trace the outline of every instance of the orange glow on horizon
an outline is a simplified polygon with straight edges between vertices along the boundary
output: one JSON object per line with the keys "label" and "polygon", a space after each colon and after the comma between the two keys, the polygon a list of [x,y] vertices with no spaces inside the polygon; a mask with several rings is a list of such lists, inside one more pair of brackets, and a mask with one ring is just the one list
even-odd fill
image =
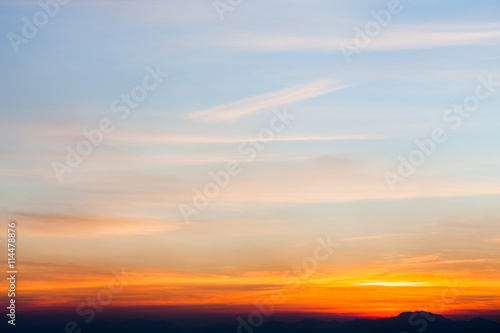
{"label": "orange glow on horizon", "polygon": [[[304,279],[299,283],[297,279],[283,280],[281,273],[262,272],[236,276],[221,275],[164,273],[159,271],[139,272],[125,272],[124,277],[125,285],[117,292],[112,293],[113,299],[109,306],[118,308],[141,307],[151,309],[168,307],[185,308],[205,307],[207,311],[231,312],[244,311],[253,311],[256,303],[268,303],[272,301],[276,312],[310,312],[337,315],[342,314],[349,315],[354,313],[359,317],[387,317],[396,315],[402,312],[423,310],[435,313],[456,315],[469,313],[471,311],[489,313],[500,308],[500,279],[494,277],[473,279],[464,275],[455,280],[447,279],[431,274],[395,274],[376,277],[373,271],[358,270],[330,273],[320,272]],[[26,274],[25,279],[19,282],[20,294],[18,298],[25,308],[67,308],[76,307],[90,297],[95,299],[101,290],[107,290],[114,277],[111,272],[95,273],[91,275],[73,274],[55,274],[39,278],[37,272],[40,266]],[[284,301],[275,299],[284,297]]]}

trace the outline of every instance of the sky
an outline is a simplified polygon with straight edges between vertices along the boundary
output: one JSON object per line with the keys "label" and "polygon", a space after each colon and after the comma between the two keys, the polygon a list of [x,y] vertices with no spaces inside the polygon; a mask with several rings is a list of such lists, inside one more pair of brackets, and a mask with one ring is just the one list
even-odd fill
{"label": "sky", "polygon": [[[118,1],[73,0],[49,7],[47,15],[36,1],[4,1],[0,2],[0,117],[1,221],[18,223],[19,301],[25,309],[72,310],[107,286],[117,271],[124,272],[127,283],[106,306],[108,310],[140,307],[142,312],[178,309],[189,312],[226,313],[251,311],[274,291],[283,291],[287,300],[275,305],[277,312],[307,312],[377,317],[425,308],[442,314],[500,318],[500,215],[498,209],[500,194],[500,43],[499,2],[492,0],[401,1],[396,7],[393,1],[249,0],[216,3],[210,0]],[[318,238],[337,244],[324,261],[317,258]],[[6,247],[2,245],[0,261],[6,262]],[[283,277],[286,272],[295,277],[295,285]]]}

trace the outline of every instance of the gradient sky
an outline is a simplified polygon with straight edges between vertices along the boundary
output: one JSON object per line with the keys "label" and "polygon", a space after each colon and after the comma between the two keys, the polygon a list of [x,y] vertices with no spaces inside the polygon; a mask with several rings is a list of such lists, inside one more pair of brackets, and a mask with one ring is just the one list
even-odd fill
{"label": "gradient sky", "polygon": [[[40,9],[35,1],[1,1],[0,50],[0,122],[1,214],[3,222],[18,221],[19,240],[20,300],[28,308],[73,308],[110,281],[113,269],[126,268],[129,283],[110,306],[200,307],[225,312],[252,308],[253,302],[267,299],[270,291],[285,288],[281,275],[313,254],[317,238],[331,236],[341,247],[296,289],[290,291],[280,311],[306,311],[376,316],[416,310],[439,298],[448,281],[454,281],[461,295],[442,309],[441,313],[499,315],[500,303],[500,153],[500,88],[456,131],[443,121],[445,111],[474,92],[480,76],[500,79],[500,2],[492,0],[403,1],[403,11],[348,64],[338,45],[353,42],[355,26],[362,27],[371,20],[370,11],[386,9],[388,1],[245,0],[221,21],[210,0],[120,1],[72,1],[63,7],[37,35],[15,53],[7,37],[10,32],[21,34],[23,15],[30,19]],[[399,155],[406,156],[415,149],[414,139],[428,138],[436,127],[446,128],[449,139],[409,178],[392,192],[384,178],[384,172],[397,170]],[[228,159],[242,161],[242,173],[188,224],[184,223],[178,205],[191,203],[194,188],[202,188],[210,180],[209,173],[224,169]],[[85,138],[81,131],[96,128],[103,117],[112,119],[117,128],[60,183],[51,166],[54,161],[64,162],[67,145],[72,147]],[[274,107],[285,107],[297,117],[249,163],[237,150],[240,143],[269,125]],[[111,102],[141,83],[148,69],[159,66],[170,75],[123,121],[112,111]],[[4,263],[7,253],[2,245],[1,259]]]}

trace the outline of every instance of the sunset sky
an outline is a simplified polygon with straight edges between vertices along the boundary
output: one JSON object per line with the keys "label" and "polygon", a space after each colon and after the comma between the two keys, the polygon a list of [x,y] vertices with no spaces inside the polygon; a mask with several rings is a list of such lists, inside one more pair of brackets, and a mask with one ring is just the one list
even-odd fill
{"label": "sunset sky", "polygon": [[[304,312],[376,317],[423,309],[443,314],[500,318],[500,43],[499,2],[494,0],[401,1],[399,13],[348,60],[341,45],[355,45],[356,27],[363,30],[391,1],[244,0],[221,15],[210,0],[118,1],[73,0],[61,7],[33,37],[13,46],[12,33],[23,37],[23,17],[30,21],[41,9],[35,0],[0,2],[0,122],[1,218],[4,226],[13,219],[18,223],[19,302],[25,311],[65,309],[73,313],[79,304],[109,285],[115,271],[123,272],[127,283],[100,315],[139,306],[144,313],[179,310],[196,313],[245,313],[281,290],[287,299],[276,307],[277,312]],[[391,188],[386,173],[398,174],[401,156],[406,159],[418,148],[415,140],[428,140],[438,128],[447,136],[411,175]],[[107,118],[113,127],[77,166],[59,176],[54,166],[67,165],[67,147],[74,149]],[[213,181],[210,175],[227,169],[228,161],[236,161],[240,171],[202,210],[192,206],[197,192]],[[294,287],[284,276],[315,255],[318,239],[329,239],[338,246]],[[451,122],[452,109],[477,95],[478,89],[487,95],[473,112]],[[282,126],[256,148],[249,142],[278,122]],[[142,101],[124,102],[123,95],[147,92]],[[2,229],[0,260],[6,262],[6,236]],[[185,220],[185,207],[194,207],[197,212]],[[451,287],[457,296],[443,299]],[[1,290],[9,289],[2,278]]]}

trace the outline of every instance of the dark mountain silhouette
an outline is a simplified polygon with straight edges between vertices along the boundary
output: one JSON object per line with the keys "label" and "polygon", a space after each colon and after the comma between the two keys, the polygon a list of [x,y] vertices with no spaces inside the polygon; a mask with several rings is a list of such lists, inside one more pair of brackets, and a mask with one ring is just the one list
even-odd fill
{"label": "dark mountain silhouette", "polygon": [[198,327],[181,326],[161,321],[152,321],[144,319],[137,319],[111,323],[110,322],[96,321],[89,324],[80,324],[76,327],[65,328],[65,324],[37,327],[24,327],[19,325],[9,327],[1,332],[36,333],[87,333],[107,333],[111,332],[130,333],[500,333],[500,323],[479,318],[475,318],[469,321],[457,321],[448,319],[443,316],[421,311],[422,312],[405,312],[395,317],[371,320],[372,319],[356,319],[342,323],[335,320],[329,321],[323,321],[312,319],[305,319],[301,321],[289,323],[270,320],[255,328],[248,324],[217,324]]}

